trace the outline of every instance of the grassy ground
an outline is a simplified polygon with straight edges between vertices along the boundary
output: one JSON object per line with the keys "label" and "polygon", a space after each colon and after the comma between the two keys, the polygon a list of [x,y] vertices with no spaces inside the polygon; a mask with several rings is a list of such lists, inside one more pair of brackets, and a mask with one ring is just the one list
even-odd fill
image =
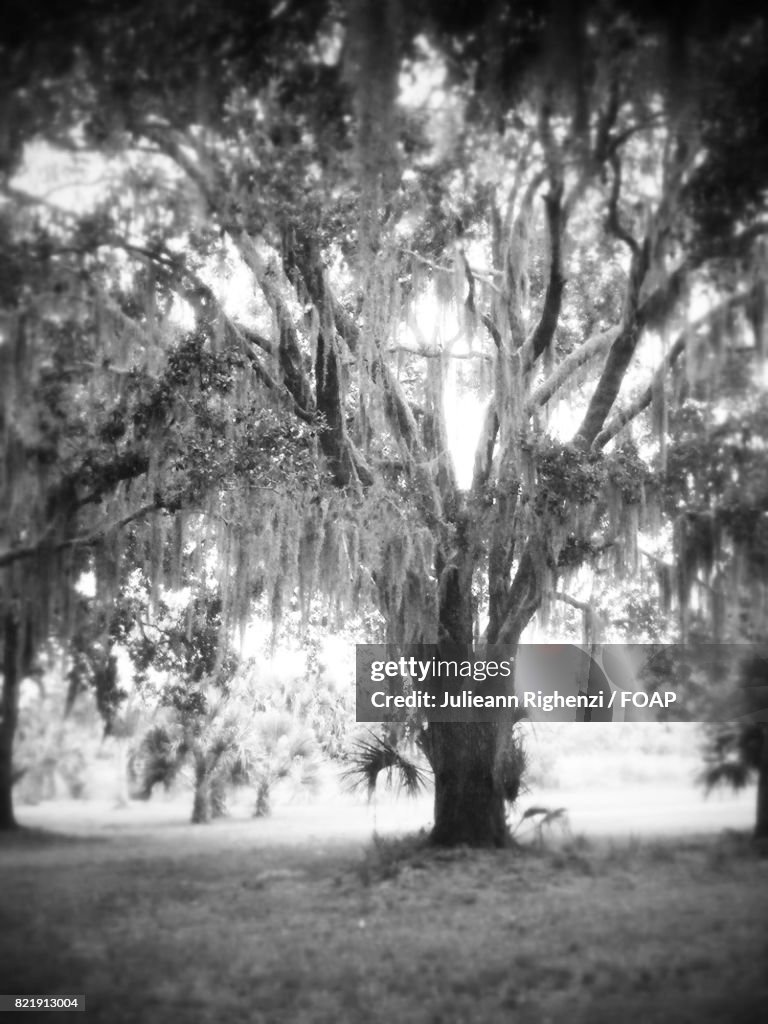
{"label": "grassy ground", "polygon": [[20,818],[42,827],[0,841],[0,992],[85,992],[88,1013],[70,1019],[102,1024],[240,1022],[468,1022],[581,1022],[585,1024],[765,1021],[768,1002],[768,864],[739,833],[643,839],[551,837],[516,850],[494,853],[432,852],[412,838],[363,841],[361,835],[323,820],[320,806],[308,817],[293,812],[279,813],[272,822],[229,821],[200,829],[183,823],[186,810],[157,806],[117,814],[95,811],[70,820],[45,807]]}

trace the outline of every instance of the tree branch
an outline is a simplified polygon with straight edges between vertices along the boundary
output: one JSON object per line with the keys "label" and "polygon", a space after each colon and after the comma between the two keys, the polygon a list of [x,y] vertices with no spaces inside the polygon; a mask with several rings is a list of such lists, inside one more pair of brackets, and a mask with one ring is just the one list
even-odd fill
{"label": "tree branch", "polygon": [[613,172],[613,180],[609,200],[609,205],[606,226],[609,232],[628,246],[636,260],[640,253],[640,246],[636,239],[621,225],[618,208],[622,182],[621,163],[619,156],[614,152],[611,156],[609,161]]}
{"label": "tree branch", "polygon": [[501,347],[501,335],[497,327],[489,315],[483,315],[481,318],[481,322],[487,329],[498,351]]}
{"label": "tree branch", "polygon": [[44,541],[0,553],[0,569],[20,560],[36,556],[44,552],[52,553],[78,546],[88,546],[96,543],[109,534],[122,528],[130,523],[152,511],[156,511],[163,507],[162,502],[154,501],[97,530],[53,543]]}
{"label": "tree branch", "polygon": [[334,311],[334,300],[327,285],[324,269],[316,241],[308,233],[293,231],[289,244],[283,244],[281,255],[284,272],[300,297],[305,293],[315,306],[320,324],[317,337],[314,373],[317,411],[325,420],[319,435],[321,446],[330,466],[335,483],[342,488],[357,483],[368,486],[373,482],[373,474],[347,433],[344,403],[345,380],[336,325],[340,310]]}
{"label": "tree branch", "polygon": [[[550,265],[549,278],[540,319],[526,347],[531,349],[529,359],[532,365],[549,346],[553,338],[559,318],[565,281],[562,265],[562,239],[563,221],[562,198],[563,190],[562,181],[553,186],[549,193],[544,199],[550,244]],[[524,356],[524,363],[529,361]]]}
{"label": "tree branch", "polygon": [[[135,479],[148,471],[151,460],[146,453],[128,450],[119,455],[112,462],[91,468],[91,472],[99,478],[99,484],[83,496],[77,499],[73,506],[75,510],[100,501],[106,492],[113,489],[119,483]],[[74,473],[66,476],[49,500],[54,503],[61,502],[63,495],[72,493],[78,482],[81,473]]]}
{"label": "tree branch", "polygon": [[593,608],[591,604],[579,600],[564,592],[559,591],[555,591],[552,596],[556,599],[573,607],[587,614],[593,613]]}
{"label": "tree branch", "polygon": [[596,356],[601,355],[617,338],[621,328],[613,327],[592,336],[559,363],[549,378],[542,382],[538,386],[531,394],[526,405],[526,411],[529,415],[538,407],[547,403],[577,369]]}
{"label": "tree branch", "polygon": [[474,461],[472,485],[472,495],[474,499],[479,500],[483,489],[489,480],[492,466],[493,454],[500,425],[495,401],[491,399],[485,414],[483,425],[475,454]]}
{"label": "tree branch", "polygon": [[385,411],[399,445],[405,456],[409,474],[421,491],[425,494],[434,525],[442,521],[443,507],[440,493],[428,468],[429,464],[428,454],[422,442],[417,424],[412,409],[403,392],[399,382],[389,366],[384,360],[380,358],[375,367],[375,372],[380,374],[384,385]]}
{"label": "tree branch", "polygon": [[648,269],[649,259],[649,244],[647,238],[642,245],[633,251],[621,328],[609,351],[603,370],[582,423],[575,435],[574,441],[579,447],[590,448],[602,427],[617,396],[642,332],[642,324],[638,312],[638,305],[640,290]]}
{"label": "tree branch", "polygon": [[612,440],[627,424],[633,420],[651,404],[654,392],[669,370],[685,350],[686,340],[691,331],[696,331],[724,313],[745,305],[752,296],[752,292],[733,296],[696,320],[680,333],[668,350],[662,362],[654,373],[651,381],[643,391],[623,409],[618,411],[598,434],[594,441],[594,448],[602,448]]}
{"label": "tree branch", "polygon": [[541,585],[537,568],[536,549],[539,543],[536,538],[530,537],[521,555],[514,578],[508,589],[504,606],[498,617],[498,624],[492,632],[489,624],[487,643],[516,644],[525,628],[539,607],[541,600]]}
{"label": "tree branch", "polygon": [[278,286],[275,269],[263,258],[254,242],[244,230],[240,230],[233,239],[254,276],[276,318],[279,332],[278,353],[280,367],[285,385],[299,406],[309,412],[314,411],[315,405],[311,387],[303,368],[303,360],[293,320]]}

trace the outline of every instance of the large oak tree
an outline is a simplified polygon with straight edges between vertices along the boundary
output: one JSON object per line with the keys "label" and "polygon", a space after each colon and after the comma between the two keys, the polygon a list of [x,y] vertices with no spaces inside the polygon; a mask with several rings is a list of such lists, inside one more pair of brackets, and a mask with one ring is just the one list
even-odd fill
{"label": "large oak tree", "polygon": [[[181,487],[166,501],[157,475],[188,460],[195,409],[171,388],[130,476],[151,498],[129,508],[119,474],[108,475],[118,524],[202,510],[214,526],[234,618],[245,610],[254,585],[269,588],[276,615],[287,592],[329,591],[339,610],[370,599],[379,604],[391,643],[425,642],[468,655],[478,644],[517,644],[534,615],[545,614],[570,572],[601,561],[620,574],[636,566],[638,530],[656,531],[665,512],[654,474],[663,471],[671,409],[701,380],[716,380],[719,350],[735,343],[762,357],[765,264],[761,242],[766,182],[764,20],[748,8],[738,19],[719,3],[667,12],[651,3],[336,4],[233,3],[127,6],[115,13],[92,3],[86,19],[52,5],[45,18],[6,42],[10,132],[4,158],[6,195],[36,210],[38,195],[21,195],[14,178],[25,140],[41,135],[59,147],[135,156],[122,196],[48,240],[46,267],[77,266],[86,271],[89,309],[103,308],[123,270],[142,303],[122,301],[120,330],[93,329],[94,344],[129,350],[132,369],[164,378],[176,350],[156,324],[178,297],[195,319],[199,356],[227,360],[241,397],[309,430],[318,472],[295,494],[278,485],[270,502],[253,477],[224,496],[223,473],[205,479],[206,499]],[[423,735],[435,775],[435,842],[503,844],[508,731],[502,724],[434,724]],[[74,472],[71,513],[53,541],[47,511],[26,535],[9,528],[3,567],[106,536],[97,523],[84,535],[77,519],[91,492],[79,469]],[[451,453],[458,397],[470,390],[485,407],[470,479],[459,478]],[[247,307],[235,308],[209,274],[217,258],[237,276]],[[116,431],[128,421],[122,381],[111,364]],[[134,455],[136,434],[122,432],[110,466]],[[631,438],[640,421],[651,426],[641,451]],[[16,623],[25,599],[3,605]],[[24,346],[18,329],[4,354]]]}

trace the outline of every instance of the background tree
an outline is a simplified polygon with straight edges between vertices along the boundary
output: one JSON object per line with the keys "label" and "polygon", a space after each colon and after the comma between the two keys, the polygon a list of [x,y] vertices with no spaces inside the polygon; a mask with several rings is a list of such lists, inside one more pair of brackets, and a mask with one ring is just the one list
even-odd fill
{"label": "background tree", "polygon": [[244,767],[242,778],[255,788],[256,798],[253,814],[258,818],[270,814],[272,791],[277,783],[286,782],[295,788],[316,789],[319,779],[318,743],[311,728],[300,720],[286,712],[281,713],[272,711],[259,715],[255,722],[256,738]]}
{"label": "background tree", "polygon": [[705,763],[702,779],[708,790],[723,783],[739,790],[755,777],[757,782],[756,812],[754,834],[756,840],[765,842],[768,837],[768,727],[765,721],[765,706],[768,693],[768,679],[765,648],[759,647],[744,654],[737,665],[737,685],[730,689],[731,707],[751,716],[752,720],[747,722],[720,721],[709,727],[706,734]]}
{"label": "background tree", "polygon": [[738,788],[755,776],[758,783],[755,836],[763,840],[768,834],[766,747],[766,686],[763,642],[766,612],[766,569],[768,565],[768,476],[764,454],[768,436],[762,386],[751,376],[750,350],[739,349],[719,356],[716,400],[705,405],[701,400],[701,386],[692,390],[682,409],[674,443],[670,447],[665,496],[675,523],[676,572],[665,566],[668,576],[679,590],[679,606],[683,612],[682,627],[695,652],[697,645],[716,643],[705,647],[706,670],[699,667],[701,698],[712,722],[706,731],[704,781],[708,787],[727,782]]}
{"label": "background tree", "polygon": [[185,603],[168,604],[175,595],[158,596],[153,609],[148,581],[135,574],[130,591],[120,610],[120,631],[134,670],[134,683],[146,706],[154,711],[151,717],[154,723],[140,742],[132,766],[140,777],[141,795],[148,798],[156,781],[170,784],[182,765],[189,763],[193,777],[193,823],[204,823],[224,813],[225,789],[239,759],[243,761],[252,738],[253,708],[248,708],[237,686],[239,660],[233,645],[222,637],[222,601],[216,589],[198,592]]}
{"label": "background tree", "polygon": [[[296,488],[280,497],[286,508],[303,500],[303,487],[315,478],[308,432],[284,422],[246,390],[232,394],[244,365],[230,354],[207,351],[206,332],[191,335],[166,324],[161,331],[162,366],[142,349],[146,324],[142,279],[129,275],[122,291],[108,274],[121,272],[113,265],[106,273],[113,286],[107,298],[95,269],[87,280],[80,253],[51,256],[53,228],[49,223],[36,242],[28,237],[33,230],[22,210],[13,220],[17,241],[6,252],[18,256],[17,291],[6,298],[10,336],[0,350],[3,367],[4,502],[2,529],[7,545],[0,555],[5,632],[3,743],[3,821],[12,822],[10,765],[20,677],[30,671],[36,652],[52,633],[73,641],[77,671],[78,633],[85,617],[75,587],[83,572],[94,572],[97,590],[87,629],[108,637],[111,608],[123,579],[138,563],[157,589],[161,582],[177,582],[184,564],[183,519],[187,516],[197,525],[206,500],[216,504],[216,517],[225,513],[220,502],[224,492],[241,505],[257,480],[261,496],[272,494],[294,469]],[[196,545],[197,558],[204,561],[203,547],[220,545],[214,528]],[[227,614],[237,618],[233,590],[227,586]],[[94,635],[87,645],[91,659],[99,647]],[[43,250],[39,260],[26,252],[39,243]],[[253,501],[249,512],[258,518],[264,507]],[[241,588],[239,598],[243,608],[251,597]],[[286,465],[282,460],[292,450],[295,457]],[[233,576],[231,561],[223,575]],[[25,252],[33,273],[21,259]],[[107,659],[107,642],[100,647]]]}
{"label": "background tree", "polygon": [[149,798],[156,784],[171,785],[183,767],[190,766],[193,779],[193,823],[205,823],[225,813],[227,793],[235,785],[253,790],[254,816],[268,815],[273,787],[283,780],[297,787],[314,787],[317,781],[320,747],[306,716],[306,705],[297,705],[295,693],[288,702],[277,690],[273,680],[262,684],[256,662],[242,659],[233,640],[222,638],[222,603],[218,590],[209,590],[202,600],[199,593],[185,603],[172,593],[161,599],[152,613],[148,588],[134,576],[131,599],[122,603],[120,633],[134,669],[134,681],[153,724],[137,742],[131,764],[141,798]]}

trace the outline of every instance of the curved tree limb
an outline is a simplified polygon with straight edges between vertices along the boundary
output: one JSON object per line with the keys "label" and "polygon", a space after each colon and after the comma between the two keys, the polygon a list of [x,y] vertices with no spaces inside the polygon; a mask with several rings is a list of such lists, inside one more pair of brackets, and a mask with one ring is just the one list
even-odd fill
{"label": "curved tree limb", "polygon": [[486,410],[482,430],[475,453],[472,484],[472,496],[476,501],[480,498],[482,490],[488,482],[491,472],[494,450],[499,430],[499,419],[495,401],[491,399]]}
{"label": "curved tree limb", "polygon": [[558,364],[551,375],[534,389],[529,398],[526,407],[526,412],[530,414],[538,407],[547,403],[553,396],[567,381],[576,370],[591,359],[604,353],[609,346],[617,339],[621,327],[613,327],[593,335],[585,341]]}
{"label": "curved tree limb", "polygon": [[58,552],[72,547],[83,546],[89,546],[97,543],[110,533],[120,529],[147,514],[163,507],[162,503],[153,501],[96,530],[58,541],[52,542],[44,539],[33,544],[11,549],[0,554],[0,569],[15,562],[28,558],[34,557],[44,552]]}
{"label": "curved tree limb", "polygon": [[688,334],[705,326],[725,313],[745,305],[750,300],[752,292],[731,297],[718,305],[692,323],[686,330],[681,332],[670,347],[646,388],[631,402],[616,412],[594,439],[594,448],[602,448],[617,436],[619,432],[647,408],[651,404],[654,392],[685,349]]}
{"label": "curved tree limb", "polygon": [[583,420],[575,435],[574,441],[580,447],[589,448],[602,428],[619,392],[623,380],[642,333],[642,322],[638,312],[640,289],[647,273],[650,256],[648,239],[633,251],[621,328],[609,351],[604,367]]}
{"label": "curved tree limb", "polygon": [[539,607],[541,600],[541,586],[535,553],[538,542],[535,537],[530,537],[522,552],[514,578],[508,589],[504,605],[497,617],[497,624],[492,632],[489,625],[486,639],[488,644],[516,644],[525,628]]}
{"label": "curved tree limb", "polygon": [[611,188],[606,226],[609,232],[628,246],[634,258],[638,258],[640,254],[640,243],[621,225],[618,205],[621,193],[622,177],[621,162],[617,153],[613,152],[609,160],[613,173],[612,187]]}
{"label": "curved tree limb", "polygon": [[552,596],[556,599],[586,614],[592,614],[594,610],[591,604],[577,599],[565,592],[559,591],[555,591]]}
{"label": "curved tree limb", "polygon": [[562,202],[563,186],[559,181],[544,198],[550,243],[550,264],[549,277],[542,310],[538,323],[526,345],[529,354],[524,357],[524,365],[532,365],[544,353],[552,342],[560,314],[565,281],[562,264],[562,236],[564,221]]}

